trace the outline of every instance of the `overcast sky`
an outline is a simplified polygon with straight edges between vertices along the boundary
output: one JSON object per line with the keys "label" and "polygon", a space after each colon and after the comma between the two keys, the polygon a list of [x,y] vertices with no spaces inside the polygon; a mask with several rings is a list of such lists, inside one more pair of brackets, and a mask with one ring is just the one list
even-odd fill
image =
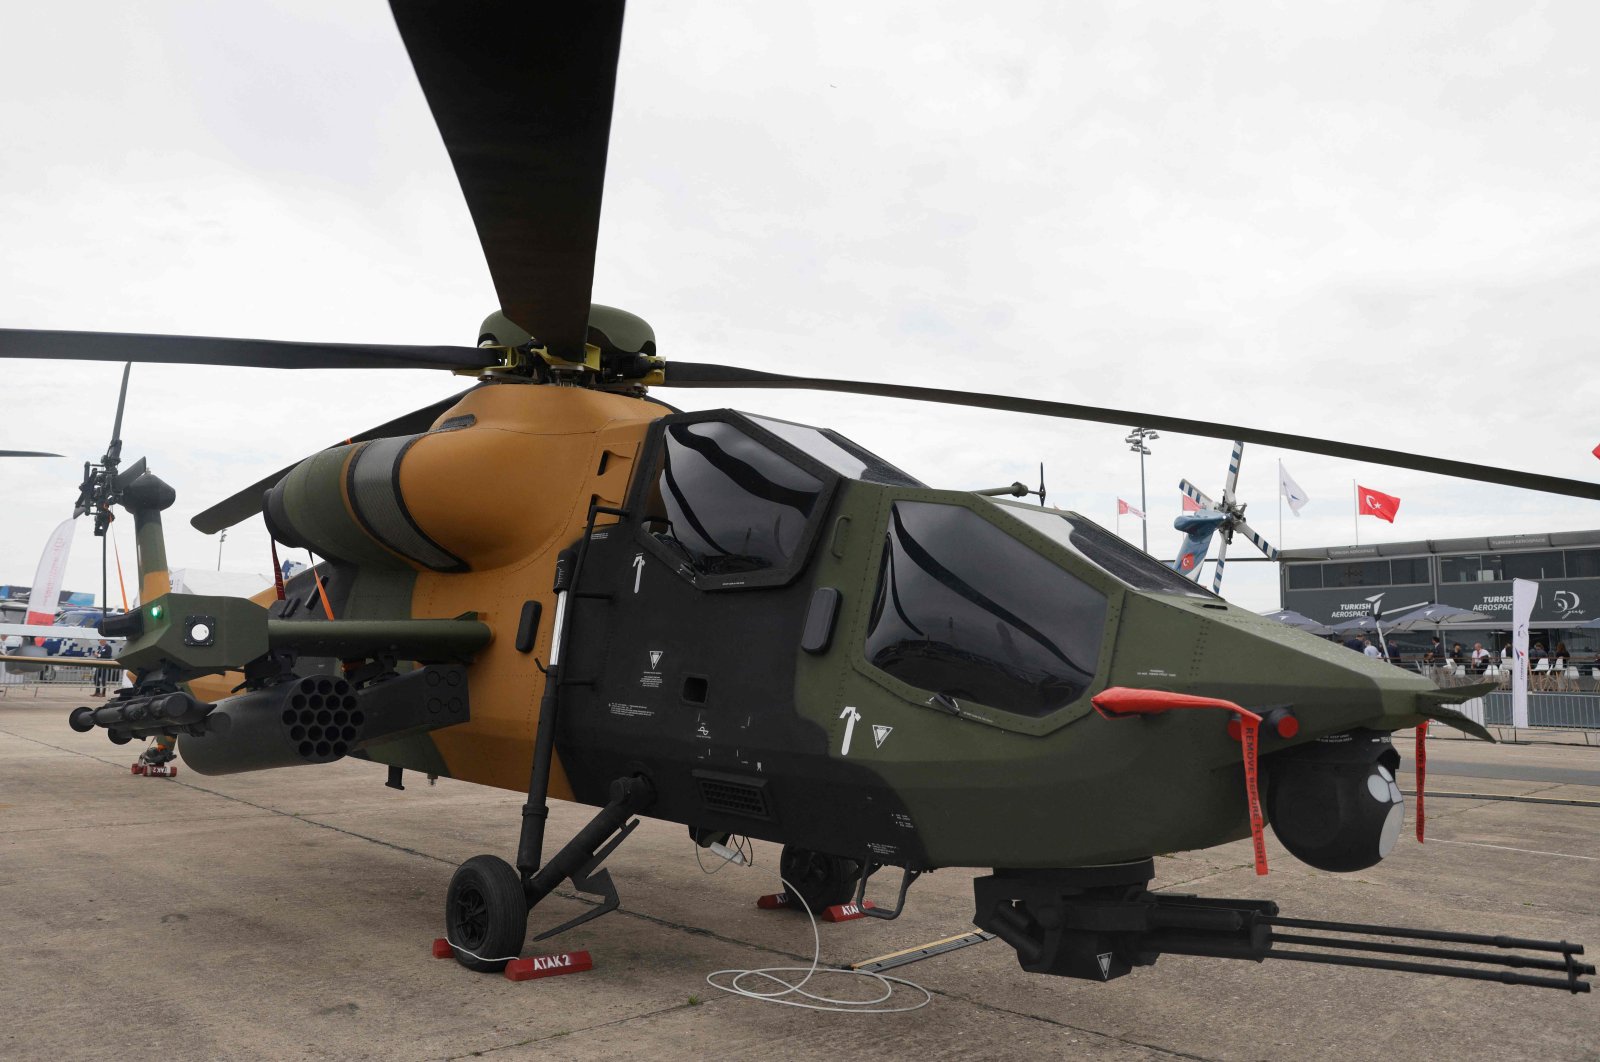
{"label": "overcast sky", "polygon": [[[1275,4],[635,3],[625,31],[594,296],[649,318],[666,357],[1035,396],[1252,424],[1593,480],[1600,434],[1600,91],[1593,54],[1600,9],[1587,3]],[[495,300],[468,215],[385,4],[371,0],[212,4],[151,1],[12,6],[0,27],[0,326],[410,343],[471,343]],[[218,543],[187,526],[191,515],[275,468],[461,387],[443,372],[307,372],[135,366],[124,437],[179,493],[167,520],[172,566],[215,567]],[[726,405],[834,427],[937,487],[975,488],[1034,478],[1043,460],[1052,500],[1114,527],[1117,496],[1138,503],[1138,465],[1119,428],[829,395],[660,391],[685,409]],[[1403,498],[1396,525],[1360,518],[1362,542],[1600,527],[1595,504],[1251,446],[1239,488],[1255,528],[1280,547],[1345,544],[1353,540],[1352,479]],[[56,449],[67,461],[0,460],[0,583],[28,583],[47,534],[70,510],[82,464],[105,448],[119,372],[114,364],[0,361],[0,448]],[[1151,551],[1172,556],[1181,476],[1219,493],[1229,444],[1162,435],[1148,461]],[[1278,606],[1274,567],[1231,565],[1225,594],[1256,610]],[[260,520],[229,533],[224,568],[269,570]],[[1312,502],[1279,533],[1276,466],[1281,456]],[[98,588],[98,546],[82,520],[67,587]],[[485,41],[486,63],[536,65],[538,50]],[[118,542],[131,570],[132,529],[122,522]]]}

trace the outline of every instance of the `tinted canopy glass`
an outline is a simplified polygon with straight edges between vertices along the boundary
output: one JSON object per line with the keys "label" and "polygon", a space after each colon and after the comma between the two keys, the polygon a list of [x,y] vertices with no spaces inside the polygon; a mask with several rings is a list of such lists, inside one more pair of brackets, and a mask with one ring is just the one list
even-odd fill
{"label": "tinted canopy glass", "polygon": [[899,486],[921,486],[918,481],[846,438],[833,431],[746,413],[749,419],[845,477]]}
{"label": "tinted canopy glass", "polygon": [[964,702],[969,700],[1026,716],[1039,717],[1071,703],[1085,691],[1097,666],[1107,613],[1104,596],[967,508],[930,503],[897,502],[892,509],[865,649],[869,662],[905,683]]}
{"label": "tinted canopy glass", "polygon": [[664,432],[664,459],[657,486],[666,524],[655,532],[657,539],[669,545],[699,573],[716,576],[786,566],[801,547],[806,526],[823,486],[821,481],[727,422],[668,423]]}

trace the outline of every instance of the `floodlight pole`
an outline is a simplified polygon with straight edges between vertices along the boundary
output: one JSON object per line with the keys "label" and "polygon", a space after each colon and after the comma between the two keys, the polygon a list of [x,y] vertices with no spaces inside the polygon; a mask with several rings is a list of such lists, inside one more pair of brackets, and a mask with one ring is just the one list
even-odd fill
{"label": "floodlight pole", "polygon": [[1140,458],[1140,475],[1141,481],[1140,504],[1141,511],[1146,515],[1141,519],[1142,537],[1142,548],[1148,555],[1148,506],[1146,492],[1145,459],[1151,452],[1146,443],[1160,437],[1157,431],[1135,427],[1124,440],[1128,444],[1130,451],[1138,453]]}

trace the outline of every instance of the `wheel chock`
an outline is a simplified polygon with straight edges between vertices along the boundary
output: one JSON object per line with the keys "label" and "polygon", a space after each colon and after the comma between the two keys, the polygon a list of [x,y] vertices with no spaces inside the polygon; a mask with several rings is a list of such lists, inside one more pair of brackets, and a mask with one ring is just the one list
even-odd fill
{"label": "wheel chock", "polygon": [[830,906],[823,911],[821,916],[824,921],[834,923],[849,921],[866,917],[864,909],[871,909],[876,906],[872,901],[866,900],[859,906],[853,902]]}
{"label": "wheel chock", "polygon": [[584,950],[557,954],[514,959],[505,966],[504,975],[508,980],[521,981],[586,971],[593,969],[593,960],[590,951]]}
{"label": "wheel chock", "polygon": [[448,959],[454,957],[454,949],[446,938],[436,938],[432,944],[432,954],[435,959]]}
{"label": "wheel chock", "polygon": [[[865,917],[862,908],[853,903],[846,903],[830,906],[820,912],[820,917],[823,921],[834,923],[849,921]],[[804,905],[786,892],[760,896],[757,901],[758,908],[765,910],[777,910],[784,909],[805,910]],[[872,901],[868,900],[861,907],[872,908],[876,906]]]}

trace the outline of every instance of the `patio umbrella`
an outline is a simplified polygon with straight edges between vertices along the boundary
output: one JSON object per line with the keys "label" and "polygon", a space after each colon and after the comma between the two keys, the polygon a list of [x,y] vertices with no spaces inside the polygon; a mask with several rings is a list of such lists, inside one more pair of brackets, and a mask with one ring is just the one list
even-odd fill
{"label": "patio umbrella", "polygon": [[1282,609],[1273,612],[1263,613],[1263,617],[1307,632],[1324,638],[1333,632],[1331,628],[1293,610]]}
{"label": "patio umbrella", "polygon": [[1330,629],[1335,634],[1346,634],[1354,632],[1360,632],[1373,633],[1378,631],[1378,622],[1371,614],[1333,625]]}
{"label": "patio umbrella", "polygon": [[1392,631],[1412,631],[1432,626],[1436,636],[1442,638],[1442,625],[1483,622],[1483,614],[1459,607],[1437,603],[1432,603],[1408,610],[1397,616],[1386,625]]}
{"label": "patio umbrella", "polygon": [[1433,626],[1437,634],[1443,624],[1479,623],[1484,620],[1483,614],[1451,605],[1432,603],[1408,610],[1388,620],[1385,625],[1390,630],[1411,631]]}

